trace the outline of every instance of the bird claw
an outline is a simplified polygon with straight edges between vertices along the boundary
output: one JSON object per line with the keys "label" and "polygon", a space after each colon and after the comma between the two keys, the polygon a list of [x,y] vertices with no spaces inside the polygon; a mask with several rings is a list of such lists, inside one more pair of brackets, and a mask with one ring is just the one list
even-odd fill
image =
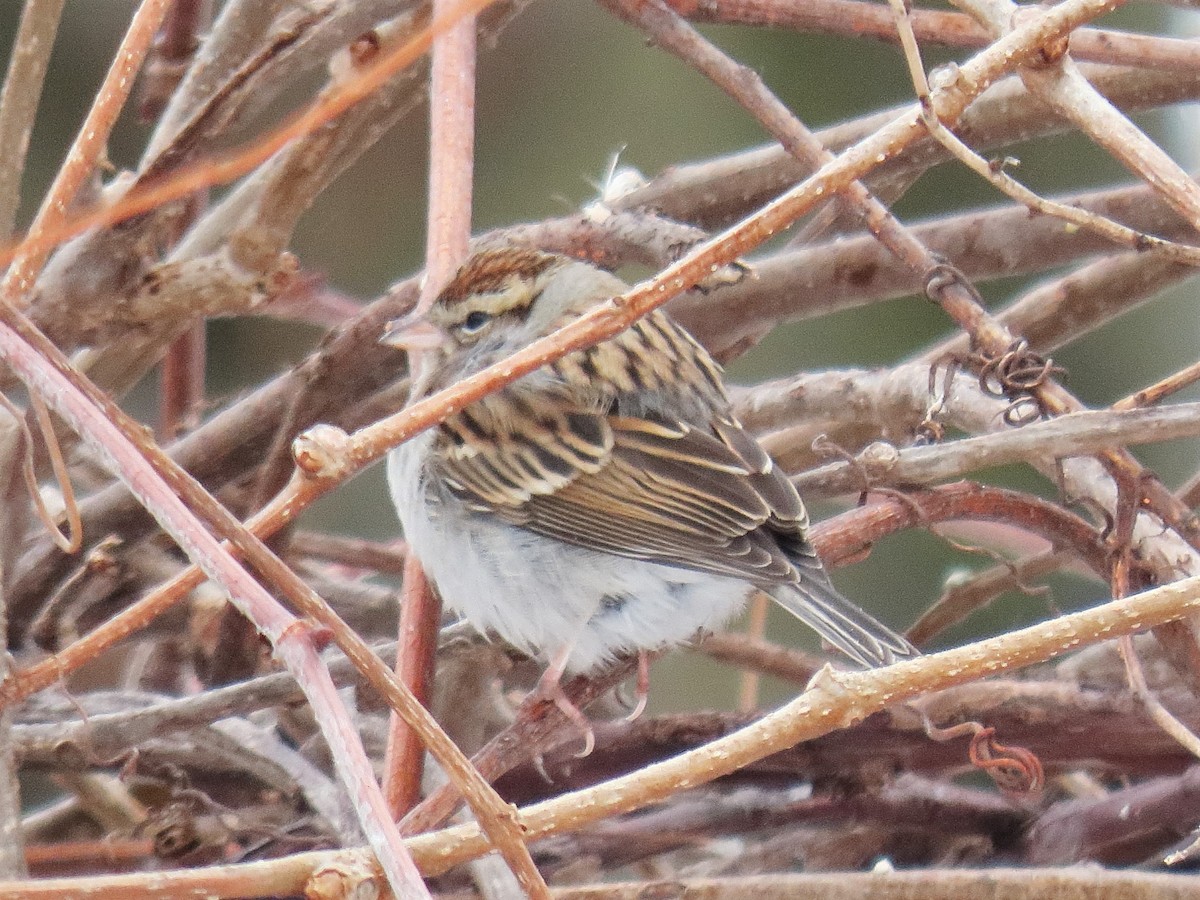
{"label": "bird claw", "polygon": [[540,680],[537,689],[537,694],[540,699],[550,702],[571,722],[580,730],[584,741],[583,749],[575,754],[575,758],[585,758],[593,752],[595,745],[595,734],[590,722],[566,694],[561,685],[558,673],[551,668]]}
{"label": "bird claw", "polygon": [[648,703],[649,683],[649,656],[645,650],[638,652],[637,677],[635,691],[635,705],[633,709],[624,719],[628,722],[635,722],[644,712]]}

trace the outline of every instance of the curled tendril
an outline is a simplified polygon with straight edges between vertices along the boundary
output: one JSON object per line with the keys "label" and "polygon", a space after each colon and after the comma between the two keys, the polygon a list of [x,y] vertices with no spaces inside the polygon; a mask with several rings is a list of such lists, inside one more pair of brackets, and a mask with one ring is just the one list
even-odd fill
{"label": "curled tendril", "polygon": [[1053,361],[1032,351],[1024,339],[1018,339],[1004,353],[984,360],[979,369],[979,381],[981,389],[992,396],[1017,398],[1023,395],[1029,396],[1044,385],[1051,376],[1063,372]]}
{"label": "curled tendril", "polygon": [[1001,417],[1005,424],[1014,427],[1020,427],[1036,421],[1043,417],[1043,407],[1033,396],[1026,396],[1013,400],[1002,413]]}
{"label": "curled tendril", "polygon": [[1045,786],[1045,774],[1041,762],[1033,752],[1023,747],[1010,747],[995,741],[995,728],[976,722],[966,722],[940,729],[925,717],[924,722],[927,735],[934,740],[944,742],[967,734],[971,736],[968,751],[968,757],[972,765],[989,775],[1003,792],[1010,795],[1025,795],[1039,793]]}
{"label": "curled tendril", "polygon": [[59,549],[68,554],[74,554],[81,548],[83,539],[82,523],[73,485],[48,409],[38,395],[30,393],[30,404],[34,419],[43,438],[53,472],[58,482],[63,504],[68,534],[63,534],[54,515],[49,509],[39,487],[33,453],[35,441],[25,415],[8,397],[0,393],[0,405],[7,410],[23,433],[23,454],[22,471],[34,510]]}
{"label": "curled tendril", "polygon": [[925,288],[926,294],[934,303],[940,303],[942,293],[951,286],[959,286],[970,294],[971,298],[977,305],[982,307],[984,303],[982,296],[968,277],[959,269],[943,259],[939,263],[931,268],[926,275]]}
{"label": "curled tendril", "polygon": [[[1002,353],[973,354],[964,361],[977,371],[981,391],[991,396],[1010,399],[1011,404],[1002,415],[1008,425],[1021,426],[1042,417],[1046,412],[1040,391],[1050,377],[1063,371],[1049,359],[1032,351],[1025,340],[1017,339]],[[926,273],[925,292],[932,301],[941,303],[945,292],[952,286],[966,292],[979,309],[984,305],[977,288],[958,268],[942,259]],[[942,362],[938,361],[931,370],[931,396],[936,396],[933,387],[934,374]],[[944,397],[935,407],[939,410],[944,401]]]}
{"label": "curled tendril", "polygon": [[976,371],[980,390],[986,395],[1011,400],[1000,416],[1006,424],[1016,428],[1036,421],[1047,414],[1040,392],[1050,378],[1065,371],[1051,360],[1032,351],[1025,340],[1021,339],[1013,342],[1005,352],[995,356],[973,353],[961,358],[951,357],[949,362],[942,360],[935,361],[930,373],[931,396],[939,398],[930,409],[939,413],[945,402],[945,389],[938,395],[934,389],[934,379],[939,368],[946,367],[948,373],[956,372],[960,368],[967,367]]}
{"label": "curled tendril", "polygon": [[935,359],[931,364],[928,375],[928,404],[922,421],[915,428],[915,444],[919,446],[939,443],[944,440],[945,428],[940,419],[948,401],[955,376],[961,370],[961,361],[951,353]]}
{"label": "curled tendril", "polygon": [[994,739],[995,729],[991,727],[982,727],[973,736],[967,753],[973,765],[986,772],[1003,792],[1014,795],[1038,793],[1044,788],[1045,774],[1039,759],[1032,751],[1022,747],[1012,747],[1001,744]]}

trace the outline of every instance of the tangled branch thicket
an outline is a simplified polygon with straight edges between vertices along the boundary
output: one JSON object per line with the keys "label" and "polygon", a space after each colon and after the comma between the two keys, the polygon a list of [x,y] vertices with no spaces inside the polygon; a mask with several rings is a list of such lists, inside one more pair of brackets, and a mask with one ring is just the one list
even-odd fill
{"label": "tangled branch thicket", "polygon": [[[995,0],[955,0],[956,12],[845,0],[775,3],[602,0],[601,8],[720,88],[774,143],[717,158],[684,161],[648,179],[621,171],[580,211],[476,235],[472,246],[527,245],[659,274],[508,362],[406,409],[406,359],[378,342],[385,324],[418,304],[419,272],[362,306],[319,278],[292,245],[301,216],[392,127],[423,109],[429,45],[442,52],[477,27],[501,52],[515,14],[537,20],[544,8],[506,0],[425,6],[406,0],[142,0],[78,138],[37,213],[3,255],[0,342],[6,403],[0,411],[0,586],[9,655],[0,668],[0,896],[345,896],[373,881],[402,895],[644,896],[644,891],[812,896],[1183,896],[1200,841],[1199,727],[1200,475],[1169,485],[1128,448],[1200,436],[1200,408],[1175,396],[1200,378],[1199,362],[1099,409],[1076,398],[1097,394],[1053,360],[1119,317],[1188,282],[1200,258],[1200,187],[1128,117],[1200,99],[1200,47],[1180,38],[1112,30],[1101,20],[1119,0],[1068,0],[1048,9]],[[954,332],[924,335],[925,349],[882,368],[809,372],[789,356],[784,377],[733,391],[739,416],[792,474],[805,497],[860,500],[813,530],[830,567],[853,563],[899,532],[929,531],[970,570],[924,602],[908,636],[925,648],[978,611],[1072,571],[1108,601],[1066,616],[1046,596],[1044,622],[873,672],[848,672],[765,638],[760,621],[678,652],[720,659],[741,685],[741,706],[624,719],[613,694],[629,667],[566,686],[595,722],[595,752],[578,759],[578,733],[555,707],[520,701],[539,675],[536,664],[458,624],[441,629],[427,715],[409,685],[430,664],[409,627],[396,646],[398,597],[420,597],[420,570],[388,533],[369,541],[297,527],[295,517],[408,436],[552,357],[615,333],[661,303],[724,363],[734,362],[782,325],[915,294],[935,303]],[[712,43],[697,23],[885,41],[907,62],[914,102],[810,131],[755,73]],[[333,327],[297,363],[243,395],[215,404],[203,396],[206,319],[267,315]],[[0,232],[14,235],[26,155],[63,0],[26,0],[0,102]],[[1129,172],[1127,183],[1082,194],[1090,173],[1063,166],[1077,193],[1045,198],[1023,187],[1011,160],[1028,141],[1067,132],[1094,142]],[[910,224],[888,212],[916,182],[964,165],[1008,199]],[[474,177],[457,126],[434,127],[434,207],[452,211]],[[152,129],[131,172],[108,172],[104,148],[121,111],[134,101]],[[154,437],[116,404],[157,370],[159,393]],[[789,682],[794,701],[764,713],[757,676]],[[976,285],[1036,275],[994,311]],[[996,486],[995,466],[1036,473],[1024,489]],[[316,72],[318,84],[291,119],[278,111]],[[437,78],[431,107],[472,108]],[[912,598],[918,573],[895,571],[889,593]],[[958,61],[930,71],[922,56],[937,49]],[[1149,362],[1153,348],[1129,341],[1124,350]],[[252,137],[230,151],[234,123]]]}

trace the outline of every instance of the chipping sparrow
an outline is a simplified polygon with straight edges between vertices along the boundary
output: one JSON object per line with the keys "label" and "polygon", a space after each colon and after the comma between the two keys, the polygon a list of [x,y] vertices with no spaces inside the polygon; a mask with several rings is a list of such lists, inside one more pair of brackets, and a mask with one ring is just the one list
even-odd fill
{"label": "chipping sparrow", "polygon": [[[662,312],[653,312],[616,337],[567,356],[474,403],[391,453],[387,466],[390,488],[407,540],[446,602],[483,632],[491,630],[529,654],[541,654],[552,663],[543,684],[598,668],[619,656],[671,645],[728,622],[756,589],[764,591],[857,663],[870,667],[916,654],[915,648],[836,593],[806,536],[808,521],[804,506],[785,475],[732,415],[719,367],[699,344]],[[403,348],[440,350],[419,390],[433,392],[499,361],[628,287],[614,276],[585,263],[532,250],[508,249],[477,254],[465,264],[422,319],[392,322],[383,341]]]}

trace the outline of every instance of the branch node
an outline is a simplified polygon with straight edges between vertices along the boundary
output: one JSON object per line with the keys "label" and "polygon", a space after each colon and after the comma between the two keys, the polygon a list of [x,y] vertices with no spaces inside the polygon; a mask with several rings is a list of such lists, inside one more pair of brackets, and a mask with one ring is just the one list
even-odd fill
{"label": "branch node", "polygon": [[292,444],[293,458],[298,469],[307,477],[319,479],[339,479],[350,464],[352,442],[349,435],[342,429],[329,424],[318,424],[299,435]]}

